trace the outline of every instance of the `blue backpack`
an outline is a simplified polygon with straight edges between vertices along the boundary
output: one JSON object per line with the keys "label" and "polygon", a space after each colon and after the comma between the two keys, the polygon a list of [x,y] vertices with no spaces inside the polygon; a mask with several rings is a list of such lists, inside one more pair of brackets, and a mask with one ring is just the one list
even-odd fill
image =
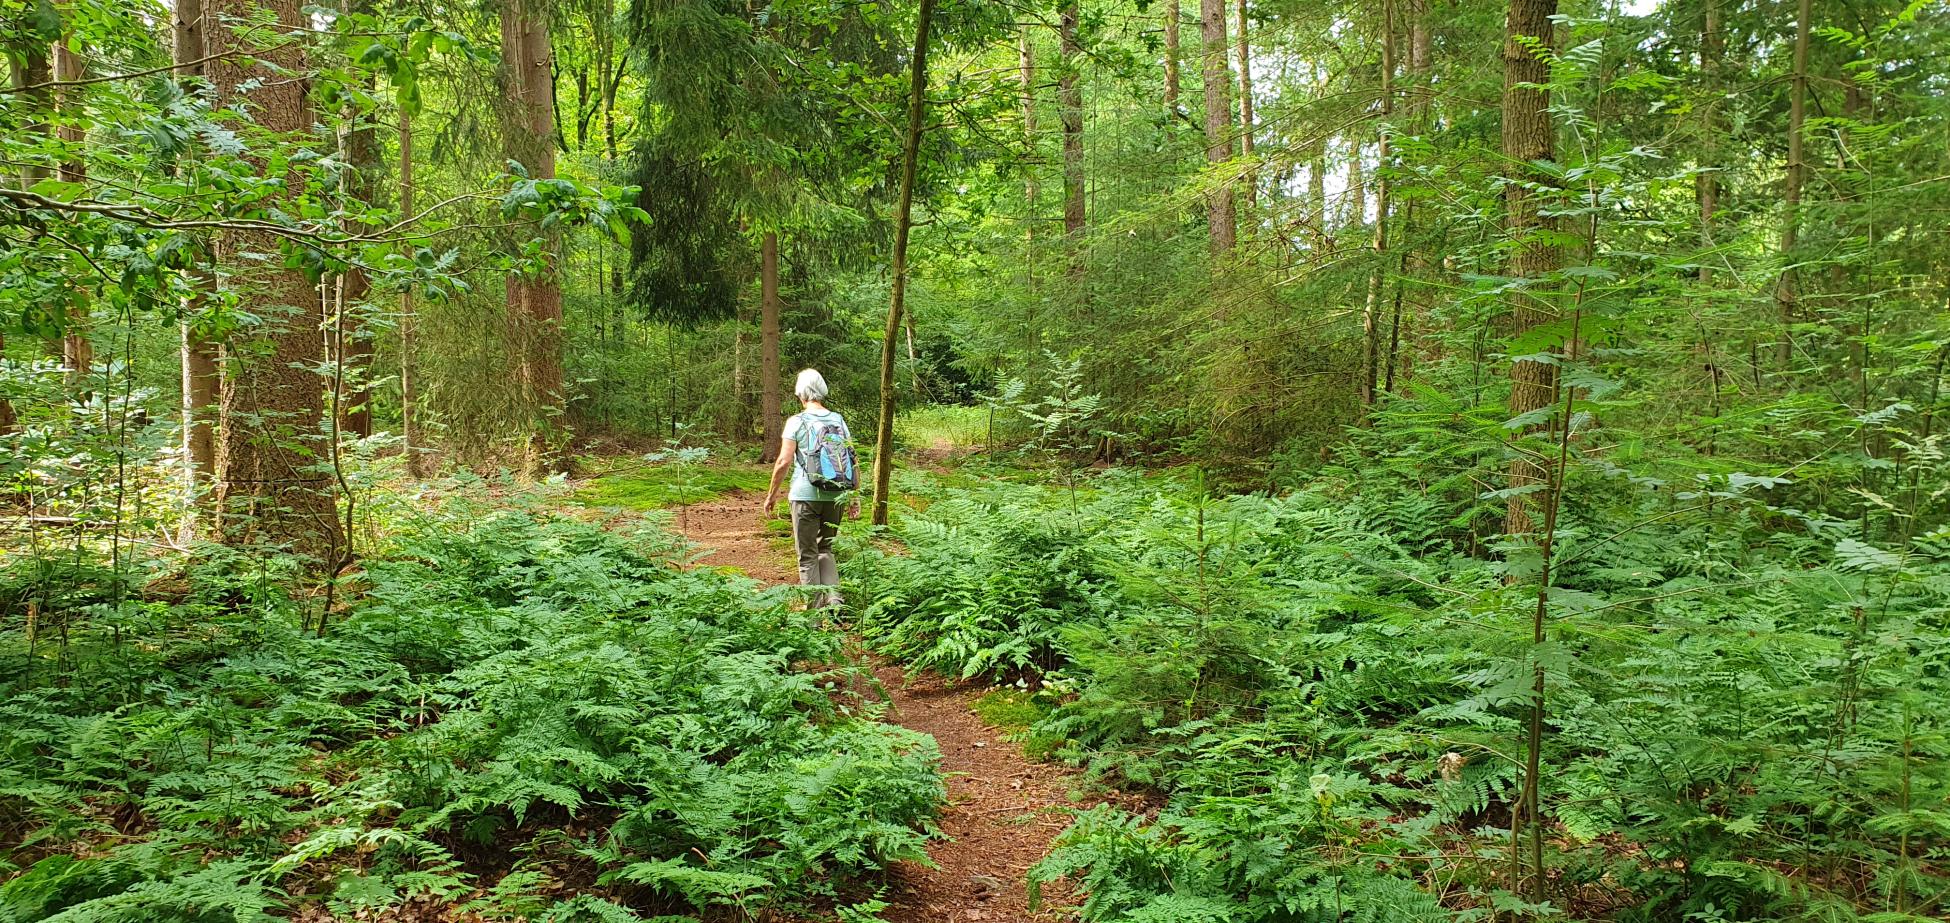
{"label": "blue backpack", "polygon": [[806,437],[798,442],[796,462],[814,488],[825,491],[843,491],[855,489],[858,485],[855,455],[848,428],[842,419],[835,416],[825,421],[802,416],[801,421]]}

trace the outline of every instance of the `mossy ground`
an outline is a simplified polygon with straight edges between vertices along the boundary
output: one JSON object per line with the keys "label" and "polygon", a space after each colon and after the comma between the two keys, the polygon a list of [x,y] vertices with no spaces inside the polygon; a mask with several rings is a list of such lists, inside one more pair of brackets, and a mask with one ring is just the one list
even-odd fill
{"label": "mossy ground", "polygon": [[593,476],[573,494],[573,502],[590,507],[616,507],[637,510],[651,510],[696,503],[738,491],[761,492],[767,487],[769,470],[763,466],[734,464],[626,463]]}

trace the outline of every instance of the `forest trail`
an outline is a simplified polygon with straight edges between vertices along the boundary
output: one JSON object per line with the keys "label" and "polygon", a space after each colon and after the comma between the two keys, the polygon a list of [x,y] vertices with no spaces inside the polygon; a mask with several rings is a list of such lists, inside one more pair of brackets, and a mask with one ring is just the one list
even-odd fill
{"label": "forest trail", "polygon": [[[1024,876],[1029,868],[1046,855],[1055,836],[1068,825],[1066,810],[1084,804],[1071,797],[1073,772],[1055,765],[1031,761],[998,730],[986,724],[971,708],[982,689],[957,686],[935,675],[876,660],[875,672],[889,699],[887,721],[933,736],[938,742],[950,792],[939,823],[948,839],[935,842],[929,852],[938,869],[902,862],[889,877],[885,919],[893,923],[1046,923],[1060,918],[1056,910],[1070,903],[1060,886],[1046,889],[1043,909],[1035,914],[1029,910]],[[675,523],[689,540],[708,550],[701,564],[736,568],[768,584],[793,583],[797,577],[786,552],[773,547],[761,521],[762,497],[736,490],[728,495],[677,509]]]}

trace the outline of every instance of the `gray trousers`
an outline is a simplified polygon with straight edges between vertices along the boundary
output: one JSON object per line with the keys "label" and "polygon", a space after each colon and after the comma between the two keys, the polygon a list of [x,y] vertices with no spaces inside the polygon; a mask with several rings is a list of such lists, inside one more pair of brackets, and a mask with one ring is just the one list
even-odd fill
{"label": "gray trousers", "polygon": [[790,503],[792,529],[797,556],[801,585],[831,587],[817,602],[820,607],[838,606],[841,600],[838,590],[839,578],[833,551],[833,542],[839,531],[842,514],[840,502],[834,501],[807,501],[795,500]]}

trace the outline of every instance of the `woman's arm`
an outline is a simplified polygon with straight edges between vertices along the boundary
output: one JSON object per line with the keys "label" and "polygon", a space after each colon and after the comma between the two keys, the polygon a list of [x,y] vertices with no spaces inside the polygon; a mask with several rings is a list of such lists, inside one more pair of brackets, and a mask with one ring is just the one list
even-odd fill
{"label": "woman's arm", "polygon": [[797,450],[796,440],[789,436],[782,439],[779,453],[771,473],[770,485],[764,501],[762,517],[769,520],[775,508],[781,485],[793,465]]}

